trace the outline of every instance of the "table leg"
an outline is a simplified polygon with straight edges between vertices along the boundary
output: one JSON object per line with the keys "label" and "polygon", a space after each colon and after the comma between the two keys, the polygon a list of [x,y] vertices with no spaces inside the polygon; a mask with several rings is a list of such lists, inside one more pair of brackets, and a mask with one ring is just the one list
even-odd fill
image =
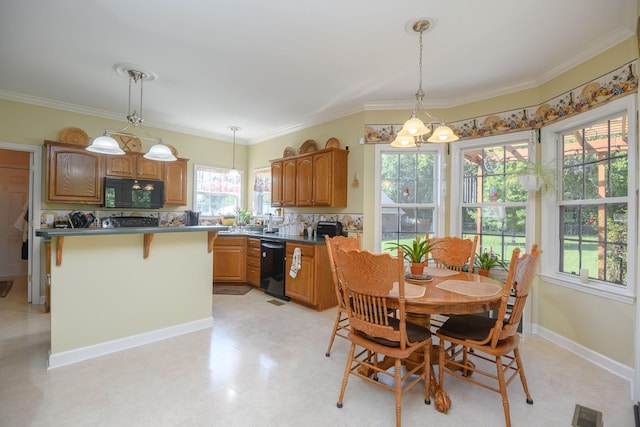
{"label": "table leg", "polygon": [[[438,383],[433,366],[438,364],[439,356],[439,349],[438,345],[432,345],[431,350],[431,369],[430,393],[433,395],[437,411],[444,413],[447,413],[451,405],[451,400],[448,394],[442,389]],[[430,329],[430,314],[422,314],[406,313],[407,321],[423,326]],[[411,357],[406,363],[420,363],[416,360],[411,360]]]}

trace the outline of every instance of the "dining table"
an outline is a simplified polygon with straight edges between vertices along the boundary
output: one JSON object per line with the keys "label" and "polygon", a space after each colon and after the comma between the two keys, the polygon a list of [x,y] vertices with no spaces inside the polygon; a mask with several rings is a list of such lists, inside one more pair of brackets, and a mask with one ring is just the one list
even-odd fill
{"label": "dining table", "polygon": [[[499,308],[504,287],[503,283],[495,279],[472,273],[432,267],[425,267],[423,274],[419,275],[406,274],[405,279],[405,312],[407,321],[426,327],[431,329],[431,315],[453,315],[482,313]],[[436,409],[440,412],[447,413],[451,403],[450,398],[446,392],[438,383],[433,371],[433,365],[438,363],[439,351],[438,345],[432,345],[431,354],[432,373],[430,390],[434,397]],[[388,301],[389,308],[396,308],[394,296],[391,292]],[[406,363],[413,363],[410,358]]]}

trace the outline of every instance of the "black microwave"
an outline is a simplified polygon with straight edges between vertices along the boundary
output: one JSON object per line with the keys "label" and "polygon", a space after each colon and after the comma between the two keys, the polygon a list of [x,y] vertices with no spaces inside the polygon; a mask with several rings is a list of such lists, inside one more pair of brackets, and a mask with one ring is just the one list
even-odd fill
{"label": "black microwave", "polygon": [[106,177],[104,183],[104,208],[126,208],[149,209],[156,209],[163,208],[164,200],[164,181],[112,178]]}

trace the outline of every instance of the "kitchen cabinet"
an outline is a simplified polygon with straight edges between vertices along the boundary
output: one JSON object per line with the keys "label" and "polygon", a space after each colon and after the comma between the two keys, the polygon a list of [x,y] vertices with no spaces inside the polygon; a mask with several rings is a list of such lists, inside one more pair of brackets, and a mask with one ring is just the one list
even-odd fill
{"label": "kitchen cabinet", "polygon": [[[347,185],[349,151],[335,148],[330,148],[289,158],[279,159],[272,161],[272,206],[288,206],[307,207],[314,206],[337,207],[346,207],[348,190]],[[278,180],[274,186],[274,175]]]}
{"label": "kitchen cabinet", "polygon": [[271,164],[271,206],[276,207],[282,207],[282,189],[283,163],[280,159],[279,161],[273,161]]}
{"label": "kitchen cabinet", "polygon": [[[322,245],[301,244],[296,242],[287,242],[286,245],[285,283],[286,295],[296,302],[302,303],[318,310],[324,310],[337,305],[337,303],[326,246]],[[295,278],[291,277],[289,273],[294,256],[294,252],[296,248],[300,248],[301,256],[300,261],[301,265]]]}
{"label": "kitchen cabinet", "polygon": [[313,170],[313,156],[304,156],[296,159],[296,206],[302,207],[313,206],[313,185],[314,181]]}
{"label": "kitchen cabinet", "polygon": [[105,164],[105,156],[100,154],[89,152],[82,146],[61,143],[50,141],[44,141],[47,148],[47,171],[46,202],[53,202],[101,204],[103,199],[103,180]]}
{"label": "kitchen cabinet", "polygon": [[186,159],[179,158],[175,161],[169,162],[163,162],[164,189],[165,193],[164,205],[181,206],[187,206],[187,176],[188,160]]}
{"label": "kitchen cabinet", "polygon": [[283,159],[282,174],[282,201],[281,206],[286,207],[291,207],[296,206],[296,160],[292,158]]}
{"label": "kitchen cabinet", "polygon": [[226,236],[216,238],[214,243],[213,252],[213,282],[246,282],[246,244],[247,238],[242,236]]}
{"label": "kitchen cabinet", "polygon": [[260,287],[261,261],[261,240],[257,238],[247,238],[246,272],[246,279],[247,283],[256,287]]}
{"label": "kitchen cabinet", "polygon": [[144,158],[142,153],[134,153],[130,152],[123,155],[118,155],[106,156],[106,175],[109,176],[135,179],[158,180],[163,180],[163,162],[161,162]]}

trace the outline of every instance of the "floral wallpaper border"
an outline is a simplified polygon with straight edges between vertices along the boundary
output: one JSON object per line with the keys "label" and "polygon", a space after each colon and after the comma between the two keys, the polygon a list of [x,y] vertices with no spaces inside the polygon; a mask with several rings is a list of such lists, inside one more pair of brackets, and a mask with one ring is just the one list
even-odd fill
{"label": "floral wallpaper border", "polygon": [[[584,111],[604,104],[612,100],[638,92],[637,61],[633,61],[594,80],[539,105],[448,123],[460,139],[473,138],[539,128],[554,122],[567,118]],[[403,125],[394,124],[373,125],[365,125],[365,143],[373,144],[380,143],[390,143]]]}

